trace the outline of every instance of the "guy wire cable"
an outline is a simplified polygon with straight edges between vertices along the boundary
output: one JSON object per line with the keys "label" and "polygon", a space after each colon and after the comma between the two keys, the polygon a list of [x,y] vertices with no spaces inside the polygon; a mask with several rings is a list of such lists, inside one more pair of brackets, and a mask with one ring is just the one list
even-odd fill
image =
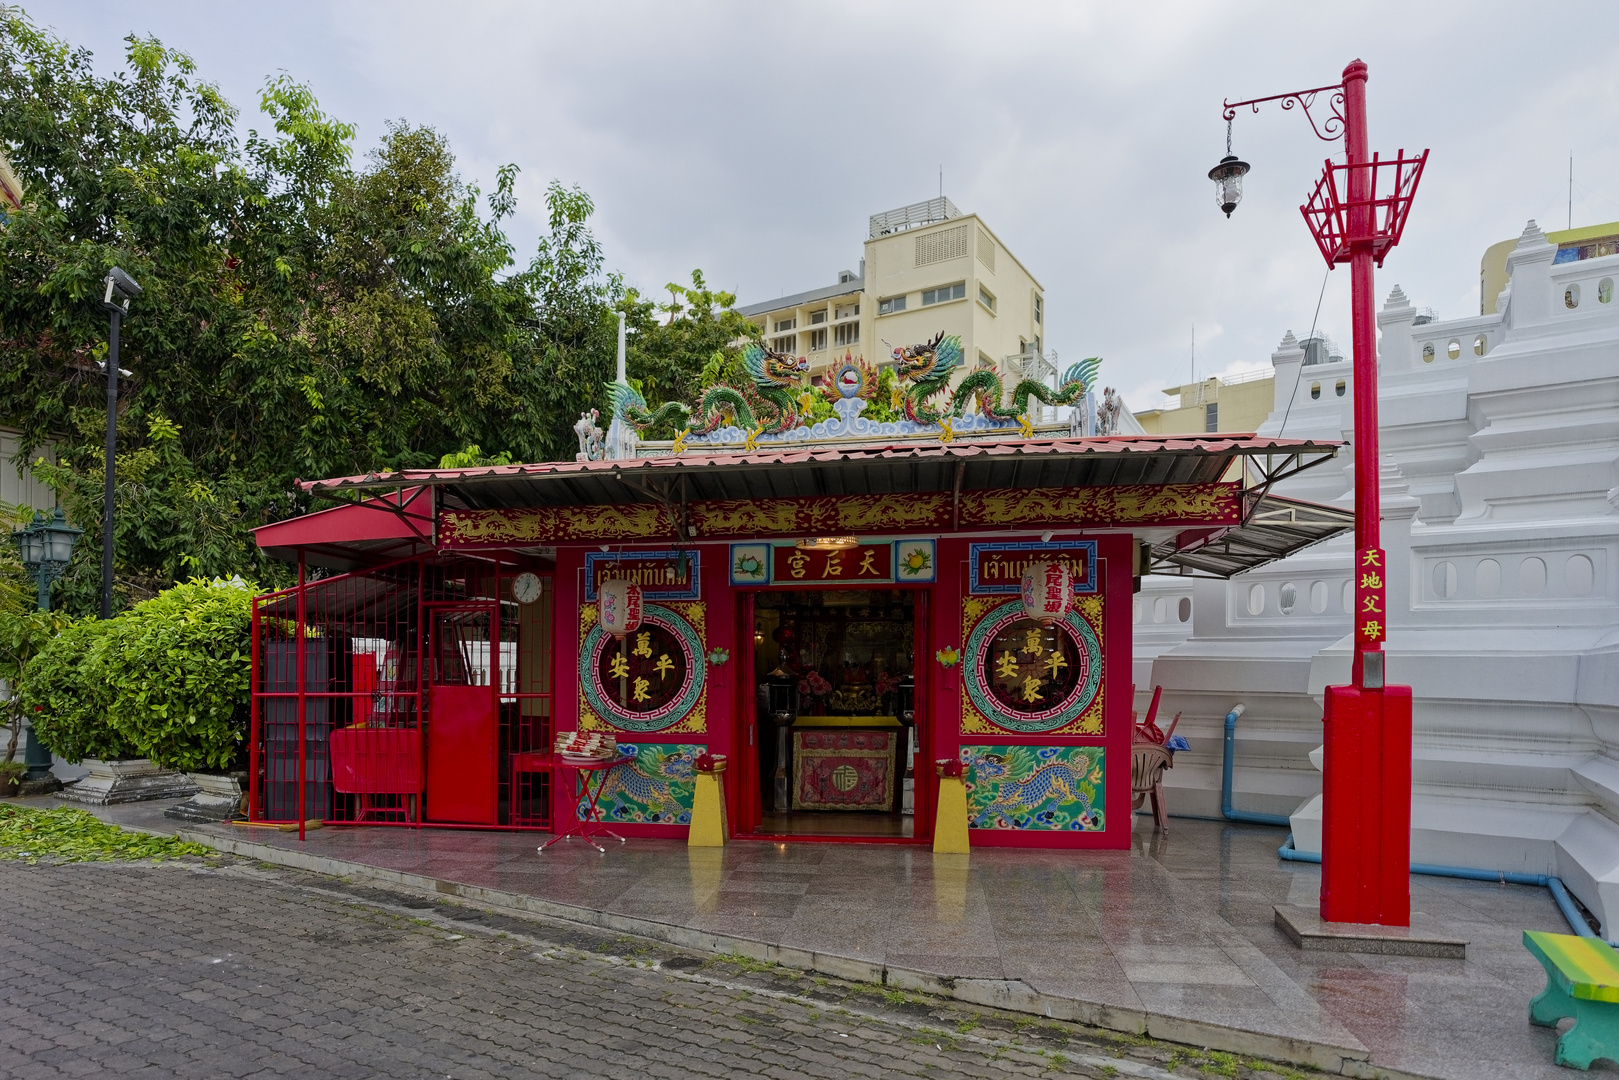
{"label": "guy wire cable", "polygon": [[[1318,320],[1328,276],[1333,268],[1329,266],[1324,278],[1309,333],[1304,340],[1305,352],[1304,360],[1308,358],[1308,344],[1313,337]],[[1276,434],[1279,439],[1285,430],[1286,423],[1301,380],[1303,361],[1296,372],[1295,384],[1290,395],[1288,407],[1284,412],[1284,418]]]}

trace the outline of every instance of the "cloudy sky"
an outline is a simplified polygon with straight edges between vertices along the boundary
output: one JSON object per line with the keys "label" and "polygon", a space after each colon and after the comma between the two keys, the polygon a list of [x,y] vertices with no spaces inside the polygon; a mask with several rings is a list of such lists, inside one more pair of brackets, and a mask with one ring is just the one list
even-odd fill
{"label": "cloudy sky", "polygon": [[[243,127],[265,126],[255,107],[264,79],[282,70],[311,85],[328,111],[358,125],[362,152],[392,117],[432,125],[448,135],[468,180],[489,189],[497,166],[513,161],[523,169],[515,237],[526,254],[542,222],[542,190],[553,177],[590,192],[610,264],[647,291],[699,268],[746,303],[818,286],[858,263],[869,214],[938,194],[982,215],[1047,289],[1050,343],[1066,361],[1096,354],[1135,410],[1163,404],[1159,390],[1191,376],[1205,377],[1259,369],[1286,330],[1309,329],[1326,272],[1297,210],[1328,152],[1300,115],[1271,108],[1237,117],[1234,150],[1253,164],[1243,205],[1229,222],[1216,210],[1207,171],[1225,151],[1220,102],[1335,83],[1351,58],[1366,60],[1373,149],[1431,148],[1432,156],[1404,241],[1377,277],[1380,297],[1398,282],[1416,303],[1452,317],[1478,311],[1478,259],[1488,244],[1517,235],[1530,217],[1549,229],[1567,225],[1569,153],[1574,154],[1573,224],[1619,221],[1619,67],[1598,43],[1614,41],[1619,6],[1511,3],[1113,3],[608,2],[538,3],[292,0],[270,3],[27,1],[26,10],[112,69],[126,33],[153,34],[188,53],[243,111]],[[1348,274],[1328,278],[1319,327],[1348,346]]]}

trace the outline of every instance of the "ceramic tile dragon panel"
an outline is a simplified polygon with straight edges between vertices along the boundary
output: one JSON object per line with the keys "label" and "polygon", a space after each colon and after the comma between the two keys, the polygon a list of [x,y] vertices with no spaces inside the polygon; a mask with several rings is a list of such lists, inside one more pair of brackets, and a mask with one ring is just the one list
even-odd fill
{"label": "ceramic tile dragon panel", "polygon": [[969,828],[996,830],[1096,831],[1104,830],[1105,749],[1097,746],[972,746],[961,748],[968,790]]}

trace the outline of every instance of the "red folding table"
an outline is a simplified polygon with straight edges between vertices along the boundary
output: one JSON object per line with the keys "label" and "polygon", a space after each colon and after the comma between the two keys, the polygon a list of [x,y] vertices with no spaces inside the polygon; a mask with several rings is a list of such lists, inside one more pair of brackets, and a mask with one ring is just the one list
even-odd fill
{"label": "red folding table", "polygon": [[[598,800],[610,770],[636,760],[633,754],[597,761],[572,761],[561,755],[555,756],[555,764],[560,768],[574,770],[576,778],[573,802],[576,817],[578,806],[577,801],[582,793],[586,801],[587,813],[579,818],[575,827],[539,846],[538,851],[543,852],[553,844],[577,835],[604,855],[606,849],[591,839],[589,829],[593,824],[597,833],[604,833],[624,843],[626,839],[606,827],[600,818]],[[588,778],[591,773],[601,774],[593,786]]]}

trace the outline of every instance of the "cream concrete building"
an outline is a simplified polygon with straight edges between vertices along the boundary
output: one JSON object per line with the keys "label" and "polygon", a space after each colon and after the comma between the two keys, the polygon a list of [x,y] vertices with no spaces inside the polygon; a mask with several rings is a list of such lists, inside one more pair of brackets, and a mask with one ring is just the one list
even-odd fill
{"label": "cream concrete building", "polygon": [[[1224,379],[1212,378],[1165,389],[1163,393],[1178,399],[1176,404],[1134,414],[1145,432],[1152,434],[1240,433],[1258,431],[1271,414],[1276,391],[1274,372],[1261,371]],[[1335,373],[1344,359],[1342,351],[1332,340],[1319,333],[1298,344],[1304,358],[1296,374],[1298,389],[1313,402],[1344,397],[1349,384]],[[1418,321],[1431,321],[1432,315],[1418,315]]]}
{"label": "cream concrete building", "polygon": [[977,214],[962,214],[948,198],[939,198],[871,216],[859,269],[840,271],[836,283],[781,298],[740,307],[740,312],[762,328],[768,348],[809,358],[811,376],[819,379],[847,355],[881,366],[890,362],[891,348],[929,340],[941,331],[962,338],[965,374],[980,364],[997,364],[1006,375],[1037,377],[1049,383],[1055,374],[1055,356],[1046,350],[1044,297],[1041,285]]}
{"label": "cream concrete building", "polygon": [[1165,389],[1162,393],[1178,398],[1175,404],[1136,413],[1135,417],[1147,434],[1194,434],[1210,432],[1254,432],[1270,414],[1274,392],[1274,374],[1267,371],[1228,379],[1212,378]]}

